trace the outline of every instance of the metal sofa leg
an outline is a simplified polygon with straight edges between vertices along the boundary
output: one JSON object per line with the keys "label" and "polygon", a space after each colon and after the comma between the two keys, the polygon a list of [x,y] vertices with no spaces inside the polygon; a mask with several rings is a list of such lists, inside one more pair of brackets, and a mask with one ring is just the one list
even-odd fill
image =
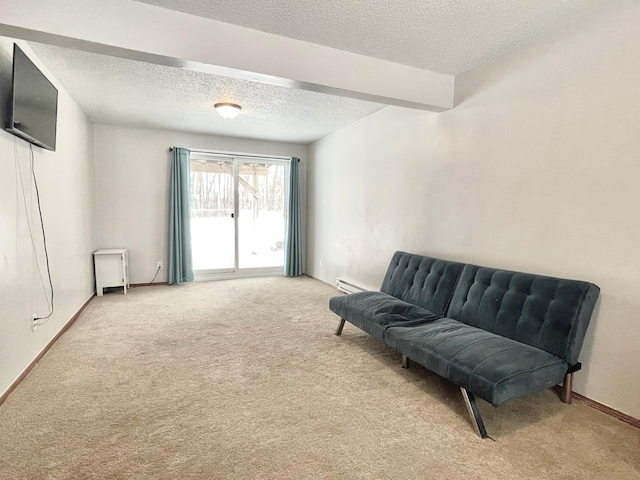
{"label": "metal sofa leg", "polygon": [[561,400],[563,403],[572,404],[572,388],[573,372],[566,374],[564,378],[561,394]]}
{"label": "metal sofa leg", "polygon": [[340,336],[342,332],[343,328],[345,324],[345,319],[343,319],[341,318],[338,326],[335,332],[335,335]]}
{"label": "metal sofa leg", "polygon": [[410,366],[410,360],[407,356],[403,355],[402,356],[402,368],[408,369]]}
{"label": "metal sofa leg", "polygon": [[471,418],[474,429],[479,436],[484,439],[488,437],[482,418],[476,403],[474,395],[470,392],[468,392],[464,387],[460,387],[467,409]]}

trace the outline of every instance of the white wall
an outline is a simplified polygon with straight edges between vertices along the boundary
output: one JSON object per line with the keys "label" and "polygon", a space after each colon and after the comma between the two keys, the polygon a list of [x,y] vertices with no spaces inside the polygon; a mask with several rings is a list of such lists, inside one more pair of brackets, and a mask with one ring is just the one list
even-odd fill
{"label": "white wall", "polygon": [[[149,283],[156,272],[157,261],[162,261],[167,265],[170,161],[172,157],[168,150],[170,146],[283,156],[297,156],[300,160],[301,201],[306,206],[306,167],[307,147],[302,145],[216,136],[197,135],[178,132],[132,128],[97,124],[95,128],[95,148],[97,183],[98,242],[100,248],[129,248],[130,283]],[[156,281],[166,281],[166,267],[158,276]]]}
{"label": "white wall", "polygon": [[[57,149],[55,153],[34,146],[34,165],[38,183],[47,241],[54,292],[55,312],[49,322],[31,331],[32,314],[47,316],[47,303],[40,280],[29,232],[29,224],[33,232],[42,275],[49,292],[40,224],[33,185],[30,181],[30,157],[28,143],[0,129],[0,394],[4,393],[40,352],[91,296],[94,290],[92,253],[96,246],[95,221],[93,144],[93,127],[81,110],[24,43],[18,42],[23,49],[56,86],[59,92]],[[13,46],[13,40],[0,37],[0,59],[2,102],[6,106],[7,84],[10,80]],[[21,181],[26,194],[26,211],[22,192]]]}
{"label": "white wall", "polygon": [[640,5],[634,4],[518,50],[456,78],[457,108],[440,114],[411,111],[392,106],[317,142],[309,147],[309,215],[307,273],[331,283],[339,274],[379,287],[392,252],[399,249],[478,264],[590,281],[603,289],[581,356],[585,368],[576,375],[575,388],[578,392],[640,419],[640,321],[640,252],[640,28]]}

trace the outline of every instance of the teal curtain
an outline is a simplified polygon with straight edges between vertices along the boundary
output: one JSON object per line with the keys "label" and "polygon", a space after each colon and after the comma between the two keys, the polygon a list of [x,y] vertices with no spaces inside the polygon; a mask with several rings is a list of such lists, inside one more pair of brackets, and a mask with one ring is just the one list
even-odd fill
{"label": "teal curtain", "polygon": [[299,158],[293,157],[290,162],[288,203],[287,208],[288,213],[285,237],[285,249],[284,276],[299,276],[303,274],[302,267],[302,252],[301,223],[300,198],[299,187]]}
{"label": "teal curtain", "polygon": [[192,255],[190,221],[190,155],[189,150],[182,148],[174,148],[171,170],[170,186],[169,227],[169,251],[168,284],[180,284],[193,281],[194,277],[192,262]]}

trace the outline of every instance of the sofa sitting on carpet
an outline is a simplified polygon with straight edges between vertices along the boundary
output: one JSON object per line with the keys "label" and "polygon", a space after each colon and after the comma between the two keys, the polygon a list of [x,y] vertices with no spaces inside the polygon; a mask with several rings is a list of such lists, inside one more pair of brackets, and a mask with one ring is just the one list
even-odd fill
{"label": "sofa sitting on carpet", "polygon": [[475,394],[496,406],[508,401],[546,389],[563,382],[562,402],[571,403],[572,374],[581,368],[578,357],[600,289],[591,283],[502,270],[459,263],[402,252],[395,252],[379,292],[362,292],[330,298],[330,309],[342,318],[335,335],[341,335],[345,320],[353,324],[402,354],[403,367],[408,367],[411,360],[451,381],[460,387],[476,432],[483,438],[488,437],[475,401]]}

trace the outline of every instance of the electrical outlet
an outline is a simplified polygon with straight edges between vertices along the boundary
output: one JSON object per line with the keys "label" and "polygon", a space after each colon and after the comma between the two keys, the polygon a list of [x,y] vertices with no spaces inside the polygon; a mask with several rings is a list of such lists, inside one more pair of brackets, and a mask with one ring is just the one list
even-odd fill
{"label": "electrical outlet", "polygon": [[163,262],[159,261],[158,263],[157,261],[157,269],[163,269]]}
{"label": "electrical outlet", "polygon": [[36,330],[38,326],[37,321],[37,314],[32,314],[31,321],[32,332]]}
{"label": "electrical outlet", "polygon": [[319,263],[320,268],[323,268],[323,260],[320,260]]}

